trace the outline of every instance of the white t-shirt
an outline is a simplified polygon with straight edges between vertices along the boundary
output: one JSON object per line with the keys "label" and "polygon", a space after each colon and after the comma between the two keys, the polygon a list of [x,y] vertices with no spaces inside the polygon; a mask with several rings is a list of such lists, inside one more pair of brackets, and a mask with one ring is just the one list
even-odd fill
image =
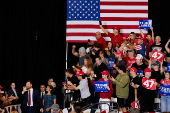
{"label": "white t-shirt", "polygon": [[78,86],[77,86],[80,91],[81,95],[81,98],[84,99],[90,96],[90,93],[88,84],[87,80],[83,79],[85,80],[82,80],[80,81]]}

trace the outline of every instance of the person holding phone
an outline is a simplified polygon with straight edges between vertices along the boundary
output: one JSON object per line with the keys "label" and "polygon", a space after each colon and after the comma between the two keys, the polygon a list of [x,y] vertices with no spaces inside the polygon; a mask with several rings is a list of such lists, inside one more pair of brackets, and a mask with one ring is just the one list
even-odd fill
{"label": "person holding phone", "polygon": [[125,66],[121,66],[123,65],[116,67],[115,67],[119,74],[118,74],[116,78],[113,78],[111,75],[110,79],[112,82],[112,83],[116,85],[116,90],[117,102],[119,106],[119,111],[123,112],[127,112],[126,106],[127,108],[127,102],[129,94],[129,87],[130,79],[128,73],[126,73],[126,69]]}
{"label": "person holding phone", "polygon": [[[104,38],[102,37],[100,32],[99,31],[95,33],[95,35],[97,42],[101,45],[101,49],[104,50],[105,50],[105,49],[107,46],[107,44]],[[90,44],[88,45],[93,45],[94,44],[93,40],[92,42],[87,42]]]}

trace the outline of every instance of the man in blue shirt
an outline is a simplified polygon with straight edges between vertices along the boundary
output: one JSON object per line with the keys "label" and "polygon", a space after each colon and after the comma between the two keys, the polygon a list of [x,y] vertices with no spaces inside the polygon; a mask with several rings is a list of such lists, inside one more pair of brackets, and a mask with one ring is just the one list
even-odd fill
{"label": "man in blue shirt", "polygon": [[135,46],[135,50],[137,51],[137,54],[140,54],[144,57],[146,57],[146,49],[144,44],[143,41],[144,38],[141,36],[140,35],[137,39],[138,45]]}

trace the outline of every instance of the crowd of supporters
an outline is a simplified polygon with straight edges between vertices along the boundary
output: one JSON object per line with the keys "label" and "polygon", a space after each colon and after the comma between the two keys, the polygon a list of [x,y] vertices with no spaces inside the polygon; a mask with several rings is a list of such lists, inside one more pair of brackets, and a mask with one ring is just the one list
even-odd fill
{"label": "crowd of supporters", "polygon": [[[141,35],[137,36],[134,32],[129,33],[129,37],[122,37],[119,33],[121,28],[115,27],[113,29],[113,33],[110,33],[107,31],[100,24],[100,27],[104,33],[110,37],[112,41],[106,42],[102,36],[100,32],[96,32],[95,36],[97,41],[89,41],[87,47],[80,47],[77,53],[75,50],[76,48],[75,44],[72,47],[72,54],[78,57],[79,61],[76,66],[73,66],[65,70],[65,72],[67,79],[64,88],[66,91],[66,97],[71,93],[68,91],[73,91],[73,101],[82,101],[82,107],[92,103],[97,103],[103,101],[109,101],[112,97],[117,98],[117,102],[119,107],[119,110],[123,112],[127,112],[127,108],[133,109],[132,102],[140,102],[140,111],[143,112],[149,111],[148,112],[160,111],[163,112],[170,112],[170,107],[168,107],[170,100],[169,95],[159,94],[158,92],[162,84],[166,85],[170,85],[169,76],[170,78],[169,72],[167,72],[167,66],[170,61],[170,49],[168,47],[170,40],[165,44],[167,45],[161,43],[161,37],[159,36],[154,37],[153,27],[151,27],[151,33],[148,33],[146,37],[139,28]],[[94,81],[108,81],[109,84],[106,88],[110,91],[106,92],[95,92],[94,85]],[[152,52],[154,51],[158,51],[164,55],[163,60],[161,61],[155,60],[151,60]],[[152,89],[146,88],[143,84],[143,80],[155,80],[154,85],[157,89]],[[154,104],[154,98],[161,98],[161,107],[159,107],[159,104]],[[113,69],[109,69],[110,64],[108,59],[115,59],[114,64],[112,63]],[[107,107],[102,107],[107,111]],[[150,83],[146,84],[146,85],[150,86]],[[95,106],[96,108],[99,106]]]}
{"label": "crowd of supporters", "polygon": [[[74,65],[65,70],[66,79],[64,83],[62,81],[64,93],[64,104],[66,108],[69,108],[71,103],[71,108],[70,113],[75,112],[72,106],[81,103],[81,107],[83,108],[90,104],[95,103],[100,103],[103,101],[108,102],[108,104],[102,104],[101,107],[104,112],[109,113],[109,107],[108,107],[111,97],[117,98],[117,102],[119,110],[123,112],[127,112],[127,108],[134,110],[132,104],[133,102],[140,103],[140,111],[143,112],[149,111],[148,112],[160,111],[163,112],[170,112],[170,107],[168,106],[170,103],[170,99],[169,95],[159,94],[159,90],[163,85],[170,86],[170,74],[167,69],[169,69],[168,65],[170,62],[170,50],[169,46],[170,38],[166,44],[161,44],[161,37],[159,36],[154,37],[153,27],[150,28],[152,33],[148,33],[146,38],[141,29],[139,29],[141,34],[140,36],[136,36],[135,32],[131,32],[128,37],[122,37],[119,33],[121,28],[115,27],[113,29],[113,33],[107,32],[100,24],[100,28],[104,31],[103,32],[111,38],[111,42],[106,42],[102,36],[100,32],[96,32],[95,36],[97,41],[88,41],[88,48],[82,47],[75,51],[76,47],[74,44],[72,47],[72,54],[78,57],[79,61],[76,66]],[[56,104],[56,98],[55,94],[58,92],[55,89],[56,85],[52,78],[48,80],[47,88],[44,84],[40,86],[40,92],[39,96],[41,100],[40,109],[41,112],[48,113],[51,111],[53,104]],[[15,88],[15,83],[11,83],[11,90],[5,93],[6,92],[1,91],[2,87],[0,85],[0,102],[1,108],[7,105],[16,104],[24,101],[24,97],[22,95],[29,91],[31,91],[32,87],[32,82],[28,81],[24,87],[22,93],[19,93]],[[107,92],[95,92],[94,86],[96,81],[108,81],[108,86],[104,87],[109,91]],[[155,51],[162,53],[164,56],[162,61],[156,60],[151,60],[151,57],[158,57],[154,54],[151,53]],[[161,108],[158,104],[154,104],[154,98],[161,98]],[[144,81],[148,81],[153,79],[154,84]],[[153,84],[156,88],[155,89],[147,88],[148,86],[152,88]],[[98,109],[98,104],[92,107]],[[114,63],[110,63],[110,60],[115,62]],[[95,109],[91,111],[95,113]],[[33,105],[31,104],[26,107]]]}

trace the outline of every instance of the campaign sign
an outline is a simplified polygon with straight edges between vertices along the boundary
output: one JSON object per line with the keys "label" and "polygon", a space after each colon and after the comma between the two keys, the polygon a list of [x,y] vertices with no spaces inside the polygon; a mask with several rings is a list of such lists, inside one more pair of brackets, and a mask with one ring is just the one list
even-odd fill
{"label": "campaign sign", "polygon": [[140,25],[139,29],[150,29],[152,26],[152,20],[139,20],[139,27]]}
{"label": "campaign sign", "polygon": [[160,84],[160,88],[158,92],[159,94],[163,94],[165,96],[169,96],[170,94],[170,85],[168,85]]}
{"label": "campaign sign", "polygon": [[149,79],[145,77],[143,77],[142,80],[142,86],[147,89],[152,90],[156,90],[156,84],[155,86],[156,79]]}
{"label": "campaign sign", "polygon": [[140,79],[142,74],[143,74],[143,70],[137,70],[137,75]]}
{"label": "campaign sign", "polygon": [[167,66],[167,72],[170,72],[170,63],[168,63]]}
{"label": "campaign sign", "polygon": [[162,62],[164,57],[164,54],[162,52],[158,51],[154,51],[156,50],[152,51],[151,56],[151,61],[154,60],[158,60],[156,61]]}
{"label": "campaign sign", "polygon": [[108,88],[107,90],[106,86],[109,86],[109,82],[107,81],[94,81],[95,92],[108,92]]}
{"label": "campaign sign", "polygon": [[139,99],[137,102],[135,101],[131,103],[132,108],[136,108],[140,110],[140,104]]}
{"label": "campaign sign", "polygon": [[115,63],[115,59],[109,58],[108,61],[108,69],[113,69],[113,64]]}

